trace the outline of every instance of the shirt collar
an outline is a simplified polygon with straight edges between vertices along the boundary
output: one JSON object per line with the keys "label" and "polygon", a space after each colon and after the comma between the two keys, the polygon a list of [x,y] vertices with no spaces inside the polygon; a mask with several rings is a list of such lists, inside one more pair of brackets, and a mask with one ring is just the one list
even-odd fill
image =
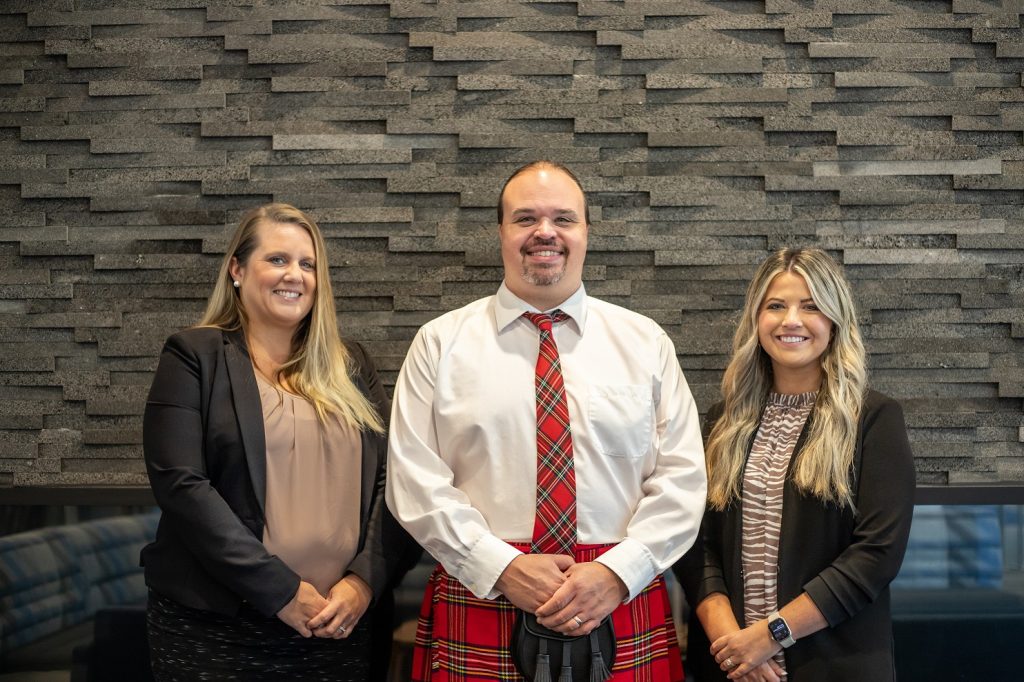
{"label": "shirt collar", "polygon": [[506,328],[522,316],[524,312],[550,312],[550,310],[559,309],[567,315],[575,326],[578,333],[582,335],[585,324],[587,308],[587,297],[583,283],[567,300],[547,311],[541,311],[519,298],[509,290],[504,282],[500,285],[494,300],[494,313],[496,325],[499,332],[503,332]]}

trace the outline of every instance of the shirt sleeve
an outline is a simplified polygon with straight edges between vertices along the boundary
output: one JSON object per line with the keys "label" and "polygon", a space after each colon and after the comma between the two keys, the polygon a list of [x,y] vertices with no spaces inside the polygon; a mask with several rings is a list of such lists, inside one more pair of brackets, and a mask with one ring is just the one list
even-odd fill
{"label": "shirt sleeve", "polygon": [[[729,594],[724,575],[721,543],[724,512],[708,508],[704,513],[697,539],[694,544],[673,567],[673,571],[684,592],[688,604],[694,607],[713,593]],[[723,403],[717,403],[710,408],[705,420],[701,439],[706,442],[716,422],[721,416]]]}
{"label": "shirt sleeve", "polygon": [[827,567],[803,587],[832,627],[853,616],[873,601],[878,595],[897,576],[907,546],[912,518],[915,477],[912,451],[908,440],[902,409],[896,401],[887,398],[880,406],[865,417],[860,470],[857,477],[856,516],[852,543]]}
{"label": "shirt sleeve", "polygon": [[500,594],[493,588],[501,573],[520,552],[491,532],[485,519],[472,505],[467,496],[454,485],[454,472],[439,452],[434,412],[434,394],[441,346],[429,325],[420,330],[412,344],[395,386],[389,443],[386,496],[388,505],[402,526],[456,578],[478,597],[492,599]]}
{"label": "shirt sleeve", "polygon": [[699,529],[705,505],[707,483],[703,448],[696,406],[677,359],[674,346],[668,336],[662,331],[656,341],[660,375],[654,381],[656,466],[642,484],[643,495],[627,528],[626,538],[597,559],[622,579],[629,592],[627,599],[633,599],[658,575],[669,567],[693,545]]}

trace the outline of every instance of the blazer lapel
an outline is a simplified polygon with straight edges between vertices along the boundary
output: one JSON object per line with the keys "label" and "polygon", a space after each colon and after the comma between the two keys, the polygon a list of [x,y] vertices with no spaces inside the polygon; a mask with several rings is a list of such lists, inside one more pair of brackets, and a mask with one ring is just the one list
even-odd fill
{"label": "blazer lapel", "polygon": [[[743,605],[743,586],[745,582],[742,559],[742,546],[743,542],[742,533],[743,526],[742,522],[743,508],[742,488],[746,465],[756,438],[757,428],[749,438],[747,443],[743,469],[741,470],[740,479],[741,495],[731,503],[736,507],[734,513],[726,515],[726,527],[725,536],[733,539],[732,555],[735,559],[731,577],[732,584],[741,586],[736,593],[737,598],[733,600],[733,610],[738,622],[744,624],[745,620]],[[764,410],[762,410],[761,419],[763,419]]]}
{"label": "blazer lapel", "polygon": [[261,512],[265,517],[266,477],[266,450],[262,406],[254,373],[243,335],[240,331],[224,332],[226,363],[231,384],[232,399],[238,422],[248,467],[254,490]]}

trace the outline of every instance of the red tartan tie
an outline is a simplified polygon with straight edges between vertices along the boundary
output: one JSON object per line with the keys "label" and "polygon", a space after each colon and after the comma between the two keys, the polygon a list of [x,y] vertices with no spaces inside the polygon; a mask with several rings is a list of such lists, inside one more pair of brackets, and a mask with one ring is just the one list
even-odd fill
{"label": "red tartan tie", "polygon": [[557,309],[552,314],[530,313],[523,314],[540,330],[540,344],[535,373],[537,428],[537,504],[531,551],[535,553],[549,553],[573,555],[577,539],[576,516],[576,491],[573,461],[573,448],[566,397],[558,352],[552,333],[552,325],[569,317]]}

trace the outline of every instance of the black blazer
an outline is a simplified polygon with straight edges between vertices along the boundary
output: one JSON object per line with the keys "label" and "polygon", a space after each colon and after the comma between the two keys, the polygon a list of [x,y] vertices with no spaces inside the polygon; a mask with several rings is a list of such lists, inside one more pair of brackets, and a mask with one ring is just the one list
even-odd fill
{"label": "black blazer", "polygon": [[[798,641],[785,651],[789,682],[880,682],[894,680],[889,584],[899,571],[907,544],[912,517],[915,480],[913,457],[899,403],[875,391],[869,391],[862,412],[852,474],[857,514],[799,492],[788,477],[784,486],[779,556],[778,601],[780,607],[806,591],[830,626]],[[699,541],[673,568],[693,606],[715,591],[728,595],[738,623],[744,624],[741,548],[742,508],[738,501],[722,512],[706,511]],[[692,618],[687,653],[688,667],[699,682],[727,680],[708,652],[710,644],[697,618]],[[721,415],[720,403],[708,412],[706,434]],[[808,430],[806,424],[795,447],[791,466],[803,444]]]}
{"label": "black blazer", "polygon": [[[243,601],[270,617],[289,602],[297,590],[301,578],[280,559],[268,553],[263,544],[266,477],[264,426],[258,388],[243,333],[196,327],[171,336],[165,344],[146,405],[143,426],[144,455],[151,485],[162,512],[155,541],[142,549],[141,559],[148,587],[188,607],[234,615]],[[367,582],[377,598],[388,585],[395,553],[404,550],[407,538],[385,509],[384,491],[387,438],[366,430],[362,434],[362,467],[359,551],[347,569]],[[349,344],[355,382],[386,420],[389,414],[388,402],[373,365],[359,344]]]}

